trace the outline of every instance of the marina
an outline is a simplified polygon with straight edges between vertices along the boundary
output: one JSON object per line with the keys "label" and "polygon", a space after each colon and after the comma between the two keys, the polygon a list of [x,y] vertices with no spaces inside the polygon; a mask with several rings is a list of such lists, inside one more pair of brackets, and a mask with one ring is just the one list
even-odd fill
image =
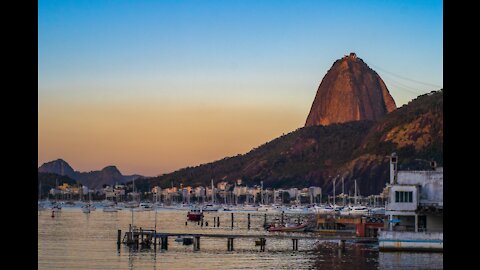
{"label": "marina", "polygon": [[[264,214],[250,216],[251,228],[248,229],[248,212],[235,213],[234,230],[229,222],[231,213],[221,212],[206,215],[204,221],[209,221],[209,226],[202,226],[193,221],[185,227],[186,211],[178,210],[157,210],[157,231],[168,234],[168,250],[161,249],[161,240],[157,238],[157,250],[153,245],[145,248],[130,246],[123,244],[117,245],[118,230],[127,231],[131,220],[131,212],[127,210],[112,212],[93,211],[88,214],[83,214],[79,207],[65,207],[52,219],[48,211],[39,211],[38,247],[39,269],[52,269],[65,267],[69,269],[89,269],[101,267],[105,269],[182,269],[193,267],[201,269],[322,269],[334,263],[341,269],[350,269],[353,264],[358,269],[370,269],[374,268],[393,269],[413,267],[436,269],[442,269],[443,253],[420,253],[380,252],[376,243],[361,243],[350,240],[353,236],[345,237],[345,250],[341,248],[338,238],[329,238],[325,236],[311,237],[314,233],[268,233],[263,229]],[[155,211],[134,212],[134,221],[137,228],[154,228]],[[185,245],[175,239],[180,235],[191,237],[197,235],[201,237],[199,250],[194,250],[193,242]],[[228,250],[228,235],[246,235],[234,239],[232,251]],[[261,250],[260,235],[273,235],[265,238],[264,252]],[[220,217],[220,227],[213,227],[213,217]],[[293,250],[293,238],[298,238],[297,250]],[[298,219],[297,215],[285,215],[285,219]],[[278,216],[267,214],[267,220],[273,220]],[[220,237],[208,237],[217,233]],[[212,256],[218,259],[212,262]]]}

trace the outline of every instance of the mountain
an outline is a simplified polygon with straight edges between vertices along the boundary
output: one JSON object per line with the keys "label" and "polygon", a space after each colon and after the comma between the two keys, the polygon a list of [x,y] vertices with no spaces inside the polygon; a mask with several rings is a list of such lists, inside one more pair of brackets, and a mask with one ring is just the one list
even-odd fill
{"label": "mountain", "polygon": [[128,182],[138,178],[142,178],[144,176],[138,175],[123,176],[116,166],[108,166],[99,171],[95,171],[85,172],[74,171],[72,167],[65,161],[60,159],[54,161],[48,162],[41,165],[38,170],[39,173],[51,173],[63,176],[67,176],[72,179],[76,180],[80,183],[92,189],[102,188],[103,185],[113,185],[117,183],[119,184]]}
{"label": "mountain", "polygon": [[333,124],[327,126],[319,125],[307,126],[282,136],[260,146],[244,154],[193,167],[184,168],[169,174],[156,177],[142,179],[136,182],[137,186],[151,187],[157,185],[170,188],[172,182],[178,186],[181,182],[185,185],[209,185],[212,178],[216,182],[222,180],[233,181],[240,178],[249,186],[257,185],[264,180],[264,187],[307,187],[313,185],[322,187],[323,191],[331,193],[333,178],[337,176],[336,189],[340,194],[342,186],[340,178],[344,177],[345,192],[353,194],[355,178],[361,195],[377,194],[381,192],[389,178],[389,155],[395,151],[399,157],[399,169],[428,169],[430,160],[435,160],[440,167],[443,163],[443,90],[416,97],[416,99],[376,121],[370,120],[355,121]]}
{"label": "mountain", "polygon": [[366,120],[379,120],[386,114],[395,110],[396,105],[385,84],[378,74],[367,65],[361,58],[357,57],[355,53],[353,53],[336,61],[321,81],[305,124],[305,126],[324,125],[328,125],[334,123],[342,123],[351,121]]}
{"label": "mountain", "polygon": [[114,166],[108,166],[99,171],[83,172],[77,172],[76,179],[84,185],[92,189],[96,188],[100,188],[104,185],[109,185],[111,186],[117,183],[119,184],[125,182],[125,178],[118,169]]}
{"label": "mountain", "polygon": [[62,159],[56,159],[58,160],[51,161],[43,164],[38,168],[38,172],[53,173],[60,175],[65,175],[71,177],[69,178],[74,178],[75,176],[75,172],[71,166],[65,161]]}

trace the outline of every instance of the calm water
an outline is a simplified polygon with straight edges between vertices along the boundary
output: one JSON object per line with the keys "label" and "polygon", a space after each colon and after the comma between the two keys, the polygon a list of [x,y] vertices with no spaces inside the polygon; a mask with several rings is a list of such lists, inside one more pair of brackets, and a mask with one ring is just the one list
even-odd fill
{"label": "calm water", "polygon": [[[48,210],[38,212],[38,269],[207,269],[211,270],[218,269],[443,269],[443,253],[405,253],[379,252],[376,245],[347,244],[345,252],[338,250],[336,242],[321,242],[314,240],[299,240],[298,246],[299,251],[291,252],[292,244],[290,239],[281,240],[267,239],[266,252],[261,252],[254,244],[254,239],[235,239],[233,251],[227,251],[227,239],[201,238],[201,250],[194,252],[192,246],[185,246],[169,238],[169,250],[155,252],[151,249],[136,251],[131,251],[123,244],[119,251],[116,244],[118,228],[125,232],[132,220],[132,213],[126,209],[115,213],[107,213],[98,208],[89,214],[83,214],[79,208],[65,208],[53,218]],[[164,232],[180,232],[221,233],[232,232],[231,227],[230,212],[207,213],[204,219],[210,223],[208,227],[201,227],[195,223],[189,223],[185,227],[186,211],[176,211],[165,210],[157,212],[157,230]],[[263,214],[251,213],[252,229],[247,231],[247,212],[237,212],[234,219],[235,233],[250,234],[259,234],[265,232],[260,228],[263,223]],[[154,228],[155,211],[134,212],[134,224],[138,226]],[[220,228],[213,228],[213,216],[220,216]],[[273,216],[269,215],[267,219],[271,220]]]}

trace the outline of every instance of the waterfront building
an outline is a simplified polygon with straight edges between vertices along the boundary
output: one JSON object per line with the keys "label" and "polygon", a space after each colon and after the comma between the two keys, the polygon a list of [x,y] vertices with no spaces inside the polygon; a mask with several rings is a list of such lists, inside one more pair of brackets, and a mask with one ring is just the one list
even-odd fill
{"label": "waterfront building", "polygon": [[386,188],[387,198],[385,213],[388,218],[384,230],[379,231],[379,243],[380,249],[385,250],[393,249],[406,250],[410,249],[419,250],[443,250],[443,167],[437,168],[435,162],[431,162],[431,170],[421,171],[397,171],[397,157],[395,153],[390,157],[390,181]]}

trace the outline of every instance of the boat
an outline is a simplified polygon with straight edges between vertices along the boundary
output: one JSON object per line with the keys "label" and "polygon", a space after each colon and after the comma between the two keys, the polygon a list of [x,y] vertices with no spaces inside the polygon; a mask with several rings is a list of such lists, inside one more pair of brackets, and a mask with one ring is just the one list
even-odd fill
{"label": "boat", "polygon": [[353,207],[352,207],[350,211],[350,215],[365,215],[369,213],[369,211],[367,207],[365,206],[355,206]]}
{"label": "boat", "polygon": [[187,214],[187,220],[190,221],[199,221],[201,220],[203,216],[203,212],[200,209],[196,208],[191,208]]}
{"label": "boat", "polygon": [[51,208],[52,212],[57,212],[61,211],[62,208],[60,204],[56,203],[53,203],[52,207]]}
{"label": "boat", "polygon": [[332,207],[327,205],[325,206],[321,206],[317,208],[317,213],[320,214],[333,214],[335,213],[335,209]]}
{"label": "boat", "polygon": [[348,206],[346,206],[340,211],[340,215],[343,216],[349,216],[351,213],[352,208]]}
{"label": "boat", "polygon": [[96,209],[96,208],[91,201],[91,194],[89,191],[88,196],[89,194],[89,202],[81,207],[82,212],[85,213],[90,213],[91,211],[95,211]]}
{"label": "boat", "polygon": [[385,215],[385,208],[383,207],[379,207],[375,208],[371,208],[370,210],[370,213],[373,215]]}
{"label": "boat", "polygon": [[210,204],[205,205],[202,209],[203,212],[211,212],[218,211],[218,210],[220,207],[221,206]]}
{"label": "boat", "polygon": [[193,238],[191,237],[185,237],[179,236],[173,241],[181,243],[184,245],[189,245],[193,244]]}
{"label": "boat", "polygon": [[82,212],[85,213],[90,213],[90,212],[95,210],[95,206],[91,205],[93,204],[88,203],[84,205],[81,208]]}
{"label": "boat", "polygon": [[300,232],[304,231],[307,226],[307,224],[288,223],[284,225],[274,224],[267,228],[267,231],[272,232]]}
{"label": "boat", "polygon": [[258,209],[259,208],[253,205],[245,205],[240,209],[243,211],[257,211]]}
{"label": "boat", "polygon": [[300,213],[307,212],[307,209],[303,207],[300,205],[293,205],[289,207],[288,207],[285,212],[296,213]]}
{"label": "boat", "polygon": [[152,205],[148,203],[140,203],[139,208],[140,208],[144,211],[152,211],[153,209]]}
{"label": "boat", "polygon": [[262,212],[268,212],[270,210],[270,206],[266,205],[259,205],[258,209],[257,210],[257,211]]}
{"label": "boat", "polygon": [[103,208],[103,212],[118,212],[118,209],[116,207],[112,206],[108,206]]}
{"label": "boat", "polygon": [[124,205],[125,208],[135,208],[139,207],[139,203],[134,201],[129,201],[131,202],[126,202]]}

